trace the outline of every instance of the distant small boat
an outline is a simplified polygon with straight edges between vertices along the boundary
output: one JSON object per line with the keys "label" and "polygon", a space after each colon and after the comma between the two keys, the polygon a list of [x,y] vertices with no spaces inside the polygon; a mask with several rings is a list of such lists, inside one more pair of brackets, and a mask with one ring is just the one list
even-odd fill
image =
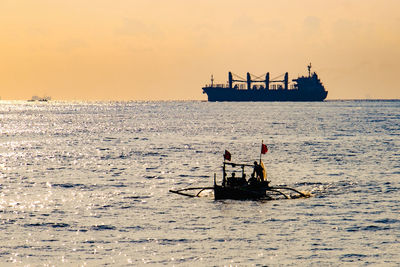
{"label": "distant small boat", "polygon": [[51,97],[47,96],[41,97],[34,95],[36,96],[32,96],[32,98],[27,101],[29,102],[33,102],[38,101],[43,102],[47,102],[51,100]]}
{"label": "distant small boat", "polygon": [[[282,186],[270,186],[270,181],[267,181],[264,166],[261,160],[258,165],[256,161],[254,165],[239,163],[232,163],[224,160],[222,168],[223,172],[223,177],[220,186],[216,181],[216,174],[214,174],[214,185],[211,187],[194,187],[175,190],[170,190],[170,192],[191,197],[199,197],[203,191],[209,190],[213,191],[215,200],[231,199],[236,200],[266,200],[289,199],[310,197],[310,194],[302,192],[293,188]],[[227,166],[233,169],[238,168],[241,170],[241,176],[236,177],[235,172],[232,172],[232,177],[227,177]],[[250,179],[246,180],[245,168],[249,168],[254,169]],[[256,168],[260,168],[264,175],[257,174]],[[192,191],[196,191],[195,194],[187,193]]]}

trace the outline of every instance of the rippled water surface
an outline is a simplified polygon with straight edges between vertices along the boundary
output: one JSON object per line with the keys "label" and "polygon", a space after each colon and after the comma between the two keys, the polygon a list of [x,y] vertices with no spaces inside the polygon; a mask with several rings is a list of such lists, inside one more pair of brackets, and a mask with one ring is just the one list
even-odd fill
{"label": "rippled water surface", "polygon": [[[255,265],[284,266],[366,265],[399,266],[400,260],[400,101],[331,101],[320,103],[219,103],[197,102],[106,102],[99,103],[67,102],[32,103],[0,101],[0,264],[35,265],[176,265],[188,266]],[[233,161],[250,163],[259,157],[261,140],[268,145],[269,151],[263,158],[273,185],[287,185],[312,193],[313,197],[306,199],[271,201],[214,201],[210,193],[198,198],[191,198],[169,193],[169,189],[212,185],[214,172],[220,177],[223,151],[229,149]]]}

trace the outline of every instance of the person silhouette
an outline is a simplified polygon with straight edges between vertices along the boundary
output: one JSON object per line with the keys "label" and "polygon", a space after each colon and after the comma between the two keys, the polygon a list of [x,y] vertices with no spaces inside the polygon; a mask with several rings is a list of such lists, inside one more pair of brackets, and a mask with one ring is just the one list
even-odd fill
{"label": "person silhouette", "polygon": [[254,161],[254,167],[252,176],[256,175],[254,176],[256,177],[258,181],[264,181],[264,178],[263,169],[261,165],[256,162],[258,161]]}

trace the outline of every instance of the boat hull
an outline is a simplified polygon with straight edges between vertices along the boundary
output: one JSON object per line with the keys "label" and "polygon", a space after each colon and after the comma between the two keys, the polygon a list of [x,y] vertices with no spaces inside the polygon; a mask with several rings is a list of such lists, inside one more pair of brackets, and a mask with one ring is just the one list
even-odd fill
{"label": "boat hull", "polygon": [[214,102],[233,101],[258,101],[262,102],[271,101],[323,101],[327,96],[328,92],[324,91],[288,90],[241,90],[233,88],[217,87],[203,87],[203,93],[207,94],[208,98],[208,101]]}
{"label": "boat hull", "polygon": [[217,200],[227,199],[242,200],[246,200],[253,199],[251,200],[260,199],[273,199],[267,195],[266,192],[267,187],[262,186],[262,187],[247,186],[231,187],[226,186],[214,185],[214,199]]}

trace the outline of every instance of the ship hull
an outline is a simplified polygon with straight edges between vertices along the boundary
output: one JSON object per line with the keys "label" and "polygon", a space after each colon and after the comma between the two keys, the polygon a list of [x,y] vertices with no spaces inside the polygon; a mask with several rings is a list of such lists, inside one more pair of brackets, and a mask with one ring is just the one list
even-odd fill
{"label": "ship hull", "polygon": [[240,90],[232,88],[216,87],[204,87],[202,92],[208,95],[208,101],[214,102],[231,101],[258,101],[262,102],[271,101],[323,101],[327,97],[328,91],[323,91],[311,92],[296,90]]}
{"label": "ship hull", "polygon": [[269,200],[273,199],[266,194],[266,188],[268,187],[262,187],[264,186],[259,187],[249,186],[249,185],[238,187],[227,187],[218,185],[214,185],[214,199],[216,200],[229,199],[239,200],[256,199],[265,199]]}

